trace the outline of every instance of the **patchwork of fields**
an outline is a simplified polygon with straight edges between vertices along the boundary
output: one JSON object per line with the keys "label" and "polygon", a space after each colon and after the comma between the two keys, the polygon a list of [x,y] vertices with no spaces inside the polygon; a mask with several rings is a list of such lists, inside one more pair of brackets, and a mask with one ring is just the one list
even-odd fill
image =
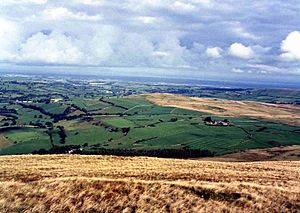
{"label": "patchwork of fields", "polygon": [[[111,83],[107,84],[101,84],[101,88],[94,88],[83,82],[33,82],[3,81],[2,86],[2,91],[0,107],[0,151],[0,155],[14,154],[45,153],[63,153],[71,151],[86,153],[102,153],[107,150],[106,154],[116,154],[114,150],[123,150],[126,155],[134,155],[140,153],[144,155],[167,157],[169,150],[178,150],[171,156],[186,157],[196,156],[188,150],[199,150],[199,156],[223,155],[250,149],[267,148],[279,146],[300,145],[299,110],[298,105],[283,104],[279,105],[245,101],[235,101],[215,99],[202,99],[166,94],[154,94],[123,96],[114,94],[124,93],[124,89],[120,89],[118,85],[111,87]],[[221,121],[225,119],[229,120],[233,125],[229,126],[207,126],[202,120],[208,117]],[[117,152],[122,155],[122,151]],[[34,95],[31,90],[35,91]]]}

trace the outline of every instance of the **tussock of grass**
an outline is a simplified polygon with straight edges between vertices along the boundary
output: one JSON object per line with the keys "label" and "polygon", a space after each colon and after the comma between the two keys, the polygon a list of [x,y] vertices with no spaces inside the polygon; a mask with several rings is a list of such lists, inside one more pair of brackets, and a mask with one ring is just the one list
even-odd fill
{"label": "tussock of grass", "polygon": [[165,159],[141,157],[84,156],[68,155],[46,155],[44,156],[12,156],[0,157],[0,212],[96,212],[226,212],[230,211],[237,212],[294,212],[299,211],[300,195],[300,162],[290,162],[286,161],[270,162],[236,163],[188,160]]}

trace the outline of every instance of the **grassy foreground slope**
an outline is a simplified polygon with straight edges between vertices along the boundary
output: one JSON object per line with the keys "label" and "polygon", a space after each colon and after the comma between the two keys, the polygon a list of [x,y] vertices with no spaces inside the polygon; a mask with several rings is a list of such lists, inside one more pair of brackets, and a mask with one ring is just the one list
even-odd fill
{"label": "grassy foreground slope", "polygon": [[77,212],[81,211],[90,212],[208,212],[225,212],[229,211],[240,212],[295,212],[300,210],[300,161],[257,162],[247,163],[165,159],[141,157],[127,157],[68,155],[51,155],[37,156],[25,155],[21,156],[0,156],[0,212],[7,212]]}

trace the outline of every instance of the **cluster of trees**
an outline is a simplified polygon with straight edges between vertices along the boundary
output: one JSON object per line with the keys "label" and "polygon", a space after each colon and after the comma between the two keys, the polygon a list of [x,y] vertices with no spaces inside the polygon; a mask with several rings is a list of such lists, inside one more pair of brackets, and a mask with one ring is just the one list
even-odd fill
{"label": "cluster of trees", "polygon": [[81,146],[79,145],[66,145],[64,146],[54,146],[50,149],[49,150],[41,149],[37,150],[32,152],[32,154],[66,154],[70,152],[72,149],[73,153],[72,151],[73,154],[79,154],[83,152],[80,150]]}
{"label": "cluster of trees", "polygon": [[[109,125],[100,121],[95,121],[97,122],[93,122],[92,125],[98,126],[102,126],[103,127],[109,131],[112,132],[116,132],[120,131],[120,130],[119,128]],[[90,122],[94,120],[93,117],[85,117],[81,119],[88,122]],[[127,134],[128,133],[130,129],[128,131],[124,130],[121,130],[123,132],[123,134]]]}
{"label": "cluster of trees", "polygon": [[7,109],[5,105],[3,108],[0,108],[0,115],[2,115],[6,117],[1,120],[1,121],[5,122],[0,126],[4,127],[8,127],[7,126],[13,125],[13,126],[17,124],[18,115],[17,117],[16,115],[18,114],[16,110],[14,109]]}
{"label": "cluster of trees", "polygon": [[208,150],[194,149],[168,149],[148,150],[142,150],[122,149],[107,149],[101,148],[94,151],[82,151],[82,154],[89,154],[106,155],[127,156],[147,156],[151,157],[172,158],[183,158],[181,159],[187,158],[206,157],[210,157],[214,156],[214,153]]}
{"label": "cluster of trees", "polygon": [[18,112],[14,109],[9,109],[5,106],[2,108],[0,108],[0,114],[7,114],[11,113],[14,114],[18,114]]}

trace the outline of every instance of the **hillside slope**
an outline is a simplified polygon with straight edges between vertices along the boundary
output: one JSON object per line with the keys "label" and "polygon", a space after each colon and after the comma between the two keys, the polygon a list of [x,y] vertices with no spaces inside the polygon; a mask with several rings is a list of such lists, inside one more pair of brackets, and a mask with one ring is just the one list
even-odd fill
{"label": "hillside slope", "polygon": [[228,154],[221,156],[209,158],[198,158],[201,159],[211,161],[211,160],[216,161],[223,161],[221,162],[227,161],[231,162],[235,161],[240,162],[261,161],[299,161],[300,159],[300,146],[298,145],[293,145],[291,146],[284,146],[268,148],[260,149],[251,149],[239,152]]}
{"label": "hillside slope", "polygon": [[300,126],[300,107],[296,105],[286,104],[279,104],[267,103],[251,101],[243,101],[229,100],[213,98],[206,98],[190,97],[181,95],[177,95],[164,93],[155,93],[153,94],[146,94],[142,96],[146,97],[150,101],[158,105],[163,106],[168,106],[200,111],[212,114],[224,116],[243,117],[247,117],[257,119],[263,119],[275,122],[278,122],[291,125]]}
{"label": "hillside slope", "polygon": [[84,156],[74,155],[48,155],[40,156],[24,155],[22,156],[0,156],[0,212],[22,212],[26,211],[33,212],[77,212],[81,210],[88,212],[102,211],[107,212],[190,212],[221,212],[232,211],[273,212],[300,211],[300,161],[258,162],[244,163],[165,159],[141,157]]}

